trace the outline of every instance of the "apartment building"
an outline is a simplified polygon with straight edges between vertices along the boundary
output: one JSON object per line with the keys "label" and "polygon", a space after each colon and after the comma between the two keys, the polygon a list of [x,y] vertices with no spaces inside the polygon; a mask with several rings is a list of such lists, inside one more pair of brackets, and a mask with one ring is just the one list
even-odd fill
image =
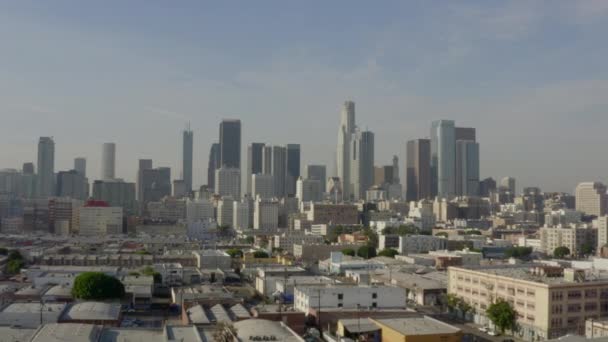
{"label": "apartment building", "polygon": [[556,227],[544,227],[539,230],[541,246],[541,251],[548,254],[552,254],[556,247],[564,246],[568,248],[572,255],[578,255],[582,253],[582,250],[585,245],[593,246],[597,246],[597,238],[598,230],[591,227],[574,225],[570,227],[564,227],[560,226]]}
{"label": "apartment building", "polygon": [[381,286],[368,286],[346,285],[335,284],[337,285],[297,286],[294,290],[294,305],[296,310],[307,313],[312,309],[330,309],[344,308],[345,309],[373,309],[404,308],[406,302],[405,291],[399,287]]}
{"label": "apartment building", "polygon": [[458,296],[475,308],[475,321],[479,324],[490,324],[484,313],[494,300],[500,298],[510,303],[517,313],[518,337],[530,341],[553,339],[568,334],[585,334],[585,319],[602,317],[608,315],[608,274],[596,272],[592,274],[579,270],[539,264],[529,264],[527,265],[511,265],[468,267],[449,267],[448,272],[448,293]]}

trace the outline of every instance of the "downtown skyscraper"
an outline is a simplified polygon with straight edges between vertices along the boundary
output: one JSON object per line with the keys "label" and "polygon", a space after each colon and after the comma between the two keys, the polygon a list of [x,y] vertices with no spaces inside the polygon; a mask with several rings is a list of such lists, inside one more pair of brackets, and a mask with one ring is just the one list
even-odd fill
{"label": "downtown skyscraper", "polygon": [[430,148],[430,139],[415,139],[407,142],[406,179],[406,201],[415,201],[431,197]]}
{"label": "downtown skyscraper", "polygon": [[192,191],[193,173],[193,133],[188,125],[187,129],[183,131],[182,146],[182,179],[184,183],[186,194],[188,194]]}
{"label": "downtown skyscraper", "polygon": [[453,120],[439,120],[433,122],[431,128],[431,195],[441,197],[451,197],[455,195],[455,155],[456,151],[455,142],[455,124]]}
{"label": "downtown skyscraper", "polygon": [[350,175],[351,169],[350,161],[351,157],[350,151],[352,136],[355,132],[355,103],[351,101],[345,101],[341,114],[341,120],[338,132],[338,139],[336,155],[336,167],[337,177],[339,177],[343,185],[342,193],[343,199],[350,200],[351,190],[351,179]]}
{"label": "downtown skyscraper", "polygon": [[219,139],[220,149],[220,163],[219,167],[235,168],[240,170],[241,156],[241,120],[223,120],[220,124],[220,135]]}
{"label": "downtown skyscraper", "polygon": [[355,200],[364,199],[367,191],[374,183],[374,134],[370,131],[357,131],[351,138],[350,156],[349,160],[350,170],[350,182],[351,195]]}
{"label": "downtown skyscraper", "polygon": [[55,176],[54,172],[55,150],[55,145],[52,137],[40,137],[38,145],[37,168],[37,195],[44,198],[54,195]]}
{"label": "downtown skyscraper", "polygon": [[266,143],[255,143],[255,142],[248,145],[247,152],[247,159],[246,182],[247,187],[246,192],[249,194],[253,194],[252,185],[252,176],[258,174],[263,174],[263,150]]}
{"label": "downtown skyscraper", "polygon": [[116,151],[116,147],[115,143],[104,143],[102,147],[102,154],[101,177],[102,180],[108,180],[115,179],[115,173]]}
{"label": "downtown skyscraper", "polygon": [[207,187],[210,189],[215,189],[215,172],[220,166],[220,143],[213,143],[210,148],[209,155],[207,171]]}
{"label": "downtown skyscraper", "polygon": [[301,156],[301,149],[300,144],[286,144],[286,158],[287,156],[286,165],[286,195],[291,196],[295,196],[296,192],[296,182],[300,176],[301,164],[300,166]]}

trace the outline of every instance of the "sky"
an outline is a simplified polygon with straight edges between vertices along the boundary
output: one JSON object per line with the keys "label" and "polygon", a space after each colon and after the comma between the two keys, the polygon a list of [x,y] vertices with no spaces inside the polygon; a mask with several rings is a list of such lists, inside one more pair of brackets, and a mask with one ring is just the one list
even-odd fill
{"label": "sky", "polygon": [[53,136],[56,144],[56,171],[71,169],[74,157],[87,157],[89,178],[99,178],[102,142],[117,143],[117,176],[133,182],[139,158],[153,158],[155,166],[171,166],[173,179],[180,176],[181,131],[189,121],[194,132],[194,184],[205,184],[209,146],[219,138],[219,122],[224,118],[242,119],[243,166],[248,142],[266,142],[272,144],[301,143],[302,163],[327,164],[329,173],[333,170],[340,110],[344,100],[355,100],[357,125],[375,132],[376,165],[389,165],[393,155],[399,155],[402,174],[405,170],[405,141],[429,136],[431,120],[454,119],[458,126],[476,127],[481,156],[481,178],[513,176],[521,186],[539,186],[546,191],[573,191],[578,181],[606,181],[608,129],[608,0],[569,1],[400,1],[191,1],[117,0],[95,1],[18,1],[0,1],[0,168],[19,168],[23,162],[35,161],[38,136]]}

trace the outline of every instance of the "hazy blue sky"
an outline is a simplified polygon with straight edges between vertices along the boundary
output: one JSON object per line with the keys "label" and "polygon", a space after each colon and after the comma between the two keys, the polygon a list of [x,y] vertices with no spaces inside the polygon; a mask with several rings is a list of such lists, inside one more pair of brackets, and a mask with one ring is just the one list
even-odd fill
{"label": "hazy blue sky", "polygon": [[218,139],[218,122],[223,118],[240,118],[243,123],[243,157],[247,142],[302,143],[303,163],[325,163],[332,169],[341,103],[347,98],[357,102],[357,124],[376,132],[376,164],[389,164],[392,154],[400,154],[403,171],[405,140],[428,136],[432,119],[455,119],[459,125],[476,127],[481,148],[482,177],[512,175],[520,185],[540,185],[543,189],[572,191],[578,180],[607,180],[608,159],[605,152],[608,141],[608,1],[350,1],[222,1],[212,4],[201,1],[18,1],[0,2],[0,167],[20,167],[22,162],[36,160],[36,141],[42,134],[56,137],[56,170],[70,169],[74,156],[87,156],[90,179],[99,177],[102,142],[117,142],[117,176],[133,181],[138,158],[152,158],[157,166],[171,166],[175,177],[179,176],[180,131],[189,120],[195,133],[195,185],[203,183],[210,144]]}

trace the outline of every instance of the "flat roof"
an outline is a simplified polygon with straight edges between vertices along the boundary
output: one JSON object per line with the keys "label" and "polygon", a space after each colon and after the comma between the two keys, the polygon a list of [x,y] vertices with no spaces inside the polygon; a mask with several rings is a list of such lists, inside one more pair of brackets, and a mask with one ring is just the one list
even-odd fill
{"label": "flat roof", "polygon": [[120,316],[121,308],[121,303],[86,302],[74,304],[65,312],[61,319],[64,320],[118,320]]}
{"label": "flat roof", "polygon": [[104,328],[98,341],[99,342],[121,342],[125,341],[134,342],[165,342],[165,339],[161,331],[154,329],[126,328]]}
{"label": "flat roof", "polygon": [[169,325],[165,327],[165,332],[167,341],[200,341],[201,337],[198,330],[193,326],[175,326]]}
{"label": "flat roof", "polygon": [[298,341],[298,342],[303,340],[279,322],[272,321],[261,319],[249,319],[234,323],[234,326],[237,330],[238,337],[244,341],[249,341],[257,337],[267,337],[271,338],[274,337],[276,341],[293,342]]}
{"label": "flat roof", "polygon": [[30,341],[32,337],[37,330],[33,328],[19,328],[4,326],[0,326],[0,336],[3,341],[13,341],[17,342],[21,341],[25,342],[26,341]]}
{"label": "flat roof", "polygon": [[566,280],[563,276],[555,277],[549,277],[541,275],[536,275],[531,273],[529,269],[539,267],[554,267],[550,265],[534,263],[535,264],[521,264],[513,265],[509,264],[497,265],[468,266],[464,267],[450,267],[457,269],[467,270],[500,276],[519,280],[551,285],[568,284],[579,284],[603,282],[608,282],[608,272],[599,270],[596,270],[592,277],[587,277],[584,282],[575,282]]}
{"label": "flat roof", "polygon": [[31,340],[31,342],[62,342],[66,341],[75,342],[96,342],[101,332],[101,327],[96,325],[76,323],[64,323],[60,324],[56,323],[46,324],[39,329]]}
{"label": "flat roof", "polygon": [[372,320],[404,335],[423,335],[446,334],[451,334],[461,332],[461,330],[455,327],[450,325],[426,316],[422,317],[396,318],[376,319]]}

